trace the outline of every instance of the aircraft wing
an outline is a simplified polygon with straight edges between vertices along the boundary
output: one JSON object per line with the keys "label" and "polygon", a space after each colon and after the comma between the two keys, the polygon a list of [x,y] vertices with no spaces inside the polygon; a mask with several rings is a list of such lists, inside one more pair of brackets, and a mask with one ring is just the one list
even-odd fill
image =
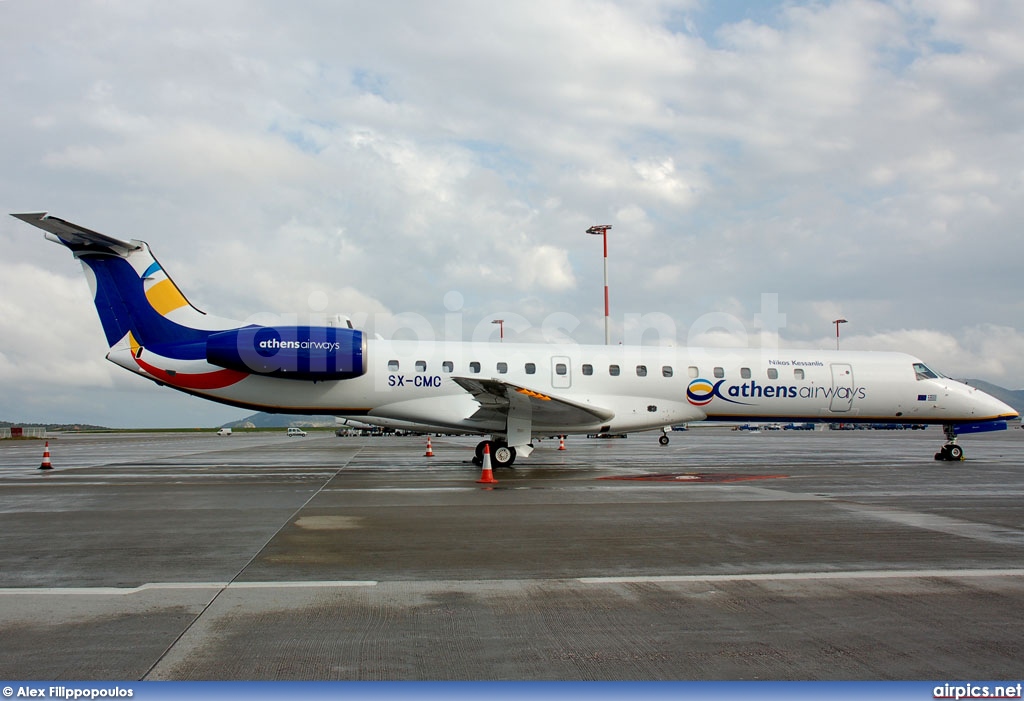
{"label": "aircraft wing", "polygon": [[614,412],[604,408],[571,401],[500,380],[462,377],[451,377],[454,381],[474,397],[480,407],[468,420],[488,423],[496,422],[503,426],[513,403],[521,402],[523,397],[529,402],[532,424],[543,426],[584,426],[596,423],[605,423],[614,417]]}

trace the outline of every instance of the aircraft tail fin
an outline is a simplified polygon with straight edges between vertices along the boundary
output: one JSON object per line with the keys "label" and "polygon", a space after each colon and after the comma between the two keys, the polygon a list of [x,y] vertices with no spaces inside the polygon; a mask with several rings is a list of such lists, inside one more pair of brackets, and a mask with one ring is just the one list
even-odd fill
{"label": "aircraft tail fin", "polygon": [[154,257],[146,243],[138,240],[126,241],[96,232],[45,213],[24,213],[11,215],[46,232],[46,238],[69,249],[82,264],[90,283],[95,303],[109,346],[113,348],[124,342],[130,331],[138,344],[150,347],[172,344],[201,343],[209,333],[210,323],[205,314],[191,305]]}

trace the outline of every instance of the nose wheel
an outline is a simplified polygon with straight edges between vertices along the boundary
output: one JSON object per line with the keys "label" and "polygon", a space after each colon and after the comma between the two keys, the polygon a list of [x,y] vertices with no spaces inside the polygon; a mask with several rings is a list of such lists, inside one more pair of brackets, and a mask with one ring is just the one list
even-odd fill
{"label": "nose wheel", "polygon": [[964,451],[960,446],[954,443],[948,443],[941,448],[940,451],[935,454],[934,459],[942,461],[960,461],[964,460]]}

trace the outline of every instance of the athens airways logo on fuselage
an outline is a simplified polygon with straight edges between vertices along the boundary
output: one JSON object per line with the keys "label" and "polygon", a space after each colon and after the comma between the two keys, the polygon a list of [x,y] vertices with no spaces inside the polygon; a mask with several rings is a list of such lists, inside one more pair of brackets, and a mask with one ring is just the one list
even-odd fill
{"label": "athens airways logo on fuselage", "polygon": [[826,399],[830,401],[836,398],[849,401],[866,398],[866,389],[862,387],[840,387],[781,385],[763,385],[754,380],[740,384],[726,385],[725,378],[714,382],[700,377],[690,382],[686,390],[687,401],[696,406],[704,406],[717,398],[730,403],[751,406],[759,404],[759,402],[741,401],[741,398],[754,399],[764,398],[769,399]]}

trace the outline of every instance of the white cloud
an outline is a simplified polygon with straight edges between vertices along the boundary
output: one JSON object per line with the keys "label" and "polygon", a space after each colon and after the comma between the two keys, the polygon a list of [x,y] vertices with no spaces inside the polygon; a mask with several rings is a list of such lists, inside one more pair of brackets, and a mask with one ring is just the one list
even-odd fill
{"label": "white cloud", "polygon": [[112,388],[114,368],[101,360],[107,351],[84,277],[68,278],[33,265],[12,263],[0,260],[0,298],[5,302],[0,307],[0,338],[5,339],[0,362],[0,380],[8,390],[51,392],[56,387],[87,389]]}
{"label": "white cloud", "polygon": [[[521,314],[535,327],[554,312],[581,320],[573,332],[582,343],[601,339],[599,250],[586,227],[610,222],[613,326],[625,332],[624,312],[668,314],[683,331],[709,313],[753,319],[762,292],[778,292],[789,319],[782,343],[821,344],[830,317],[849,315],[851,340],[868,346],[904,343],[950,373],[973,367],[1012,387],[1024,387],[1024,375],[1002,349],[1018,349],[1017,323],[1024,316],[1017,263],[1022,257],[1021,136],[1024,102],[1014,97],[1024,74],[1024,6],[1014,2],[782,2],[737,8],[697,2],[415,3],[350,5],[324,2],[196,4],[56,1],[52,3],[0,3],[2,187],[7,212],[42,209],[114,235],[146,238],[191,300],[212,312],[244,318],[251,313],[308,314],[313,293],[326,297],[327,310],[385,320],[416,313],[442,329],[446,291],[463,293],[468,329],[497,309]],[[54,292],[43,298],[60,339],[17,310],[0,309],[5,341],[0,373],[9,380],[51,367],[55,385],[125,392],[102,359],[102,341],[87,301]],[[58,268],[56,247],[27,242],[24,224],[0,223],[0,236],[19,237],[4,261],[3,304],[37,293],[29,278]],[[43,339],[66,347],[70,338],[89,353],[30,352]],[[72,283],[68,277],[47,283],[57,291]]]}

